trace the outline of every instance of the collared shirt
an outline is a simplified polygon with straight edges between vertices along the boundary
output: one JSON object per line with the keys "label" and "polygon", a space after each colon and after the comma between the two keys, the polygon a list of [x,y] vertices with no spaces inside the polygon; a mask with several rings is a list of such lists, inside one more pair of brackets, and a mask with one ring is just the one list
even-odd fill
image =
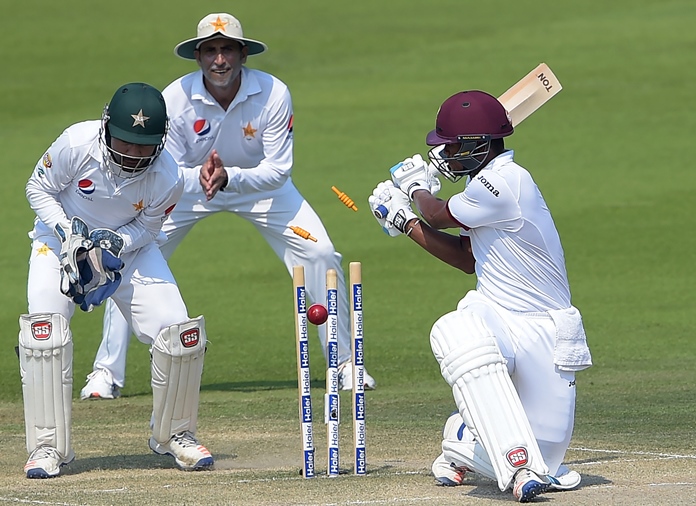
{"label": "collared shirt", "polygon": [[513,151],[509,150],[496,157],[473,178],[469,178],[464,191],[450,198],[447,205],[449,213],[463,228],[461,234],[470,236],[473,254],[476,260],[477,290],[506,308],[515,311],[543,311],[570,307],[571,299],[565,264],[564,254],[559,235],[547,205],[536,184],[527,170],[513,161]]}
{"label": "collared shirt", "polygon": [[26,194],[30,204],[37,216],[34,229],[30,235],[33,239],[38,233],[52,233],[57,223],[69,229],[70,219],[75,216],[80,217],[91,230],[95,228],[107,228],[116,232],[124,238],[124,253],[135,250],[156,239],[167,216],[183,193],[183,183],[178,167],[169,153],[163,151],[151,166],[138,176],[126,179],[116,178],[105,164],[99,145],[100,121],[86,121],[68,127],[54,142],[39,160],[26,186]]}
{"label": "collared shirt", "polygon": [[274,76],[258,70],[242,67],[241,86],[235,98],[226,110],[219,105],[205,87],[203,81],[203,74],[200,70],[186,75],[171,83],[163,92],[170,119],[170,129],[166,147],[184,170],[198,170],[215,148],[230,176],[225,192],[247,193],[269,191],[282,187],[290,177],[293,160],[293,113],[291,97],[287,86]]}

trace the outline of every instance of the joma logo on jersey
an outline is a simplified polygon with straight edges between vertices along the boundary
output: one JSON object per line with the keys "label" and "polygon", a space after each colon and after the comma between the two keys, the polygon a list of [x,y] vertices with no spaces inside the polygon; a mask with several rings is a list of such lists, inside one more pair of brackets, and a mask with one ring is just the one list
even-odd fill
{"label": "joma logo on jersey", "polygon": [[489,191],[496,197],[499,197],[499,191],[487,180],[481,175],[480,175],[475,179],[477,180]]}
{"label": "joma logo on jersey", "polygon": [[506,454],[506,458],[513,467],[519,467],[528,464],[528,457],[527,453],[526,448],[522,447],[518,447],[511,450]]}
{"label": "joma logo on jersey", "polygon": [[182,344],[184,348],[191,348],[199,344],[199,329],[195,328],[184,332],[180,334],[180,339]]}
{"label": "joma logo on jersey", "polygon": [[31,328],[32,334],[35,340],[45,340],[50,338],[52,330],[52,326],[51,322],[45,321],[39,322],[32,323]]}

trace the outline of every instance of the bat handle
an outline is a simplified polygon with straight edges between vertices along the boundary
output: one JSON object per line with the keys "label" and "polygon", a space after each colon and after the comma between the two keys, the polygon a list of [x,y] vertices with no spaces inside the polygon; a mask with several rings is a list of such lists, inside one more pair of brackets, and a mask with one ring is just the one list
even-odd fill
{"label": "bat handle", "polygon": [[379,205],[374,211],[375,216],[379,219],[384,219],[386,218],[388,213],[388,209],[383,205]]}

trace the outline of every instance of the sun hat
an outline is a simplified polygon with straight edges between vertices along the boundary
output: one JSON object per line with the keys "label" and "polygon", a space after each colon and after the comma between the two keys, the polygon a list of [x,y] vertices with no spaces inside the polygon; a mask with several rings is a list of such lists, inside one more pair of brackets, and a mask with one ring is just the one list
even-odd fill
{"label": "sun hat", "polygon": [[267,45],[262,42],[244,37],[241,24],[238,19],[227,13],[214,13],[206,16],[198,23],[197,30],[197,37],[186,40],[180,43],[175,47],[174,51],[176,55],[184,59],[195,60],[194,52],[200,45],[203,41],[214,38],[222,37],[236,40],[248,48],[248,55],[252,55],[259,54],[267,50]]}

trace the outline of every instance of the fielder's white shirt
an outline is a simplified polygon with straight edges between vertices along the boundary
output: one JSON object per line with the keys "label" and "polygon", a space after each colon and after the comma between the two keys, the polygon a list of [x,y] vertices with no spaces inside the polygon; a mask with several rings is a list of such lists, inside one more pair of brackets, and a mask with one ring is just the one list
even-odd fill
{"label": "fielder's white shirt", "polygon": [[463,227],[462,235],[470,235],[473,254],[476,260],[477,290],[502,306],[513,311],[533,312],[567,308],[571,306],[571,298],[565,265],[564,254],[558,233],[549,210],[536,184],[527,170],[513,161],[513,151],[508,150],[494,159],[473,178],[469,178],[464,191],[451,197],[447,204],[450,215]]}
{"label": "fielder's white shirt", "polygon": [[124,238],[124,253],[136,250],[156,239],[167,216],[173,209],[183,192],[183,183],[178,166],[169,153],[164,150],[151,166],[136,177],[126,179],[116,178],[106,166],[98,142],[101,122],[97,120],[78,123],[67,128],[54,142],[38,162],[26,186],[26,195],[32,208],[37,216],[34,229],[29,235],[33,240],[39,234],[52,233],[56,224],[60,223],[69,230],[71,217],[79,216],[90,228],[109,228]]}
{"label": "fielder's white shirt", "polygon": [[216,149],[228,173],[229,181],[224,193],[251,194],[276,190],[289,182],[293,161],[293,138],[292,129],[293,113],[291,97],[287,85],[269,73],[242,67],[241,86],[235,98],[226,111],[218,104],[203,84],[203,74],[200,70],[186,75],[171,83],[163,92],[171,122],[167,148],[183,170],[194,170],[198,172],[212,150]]}

